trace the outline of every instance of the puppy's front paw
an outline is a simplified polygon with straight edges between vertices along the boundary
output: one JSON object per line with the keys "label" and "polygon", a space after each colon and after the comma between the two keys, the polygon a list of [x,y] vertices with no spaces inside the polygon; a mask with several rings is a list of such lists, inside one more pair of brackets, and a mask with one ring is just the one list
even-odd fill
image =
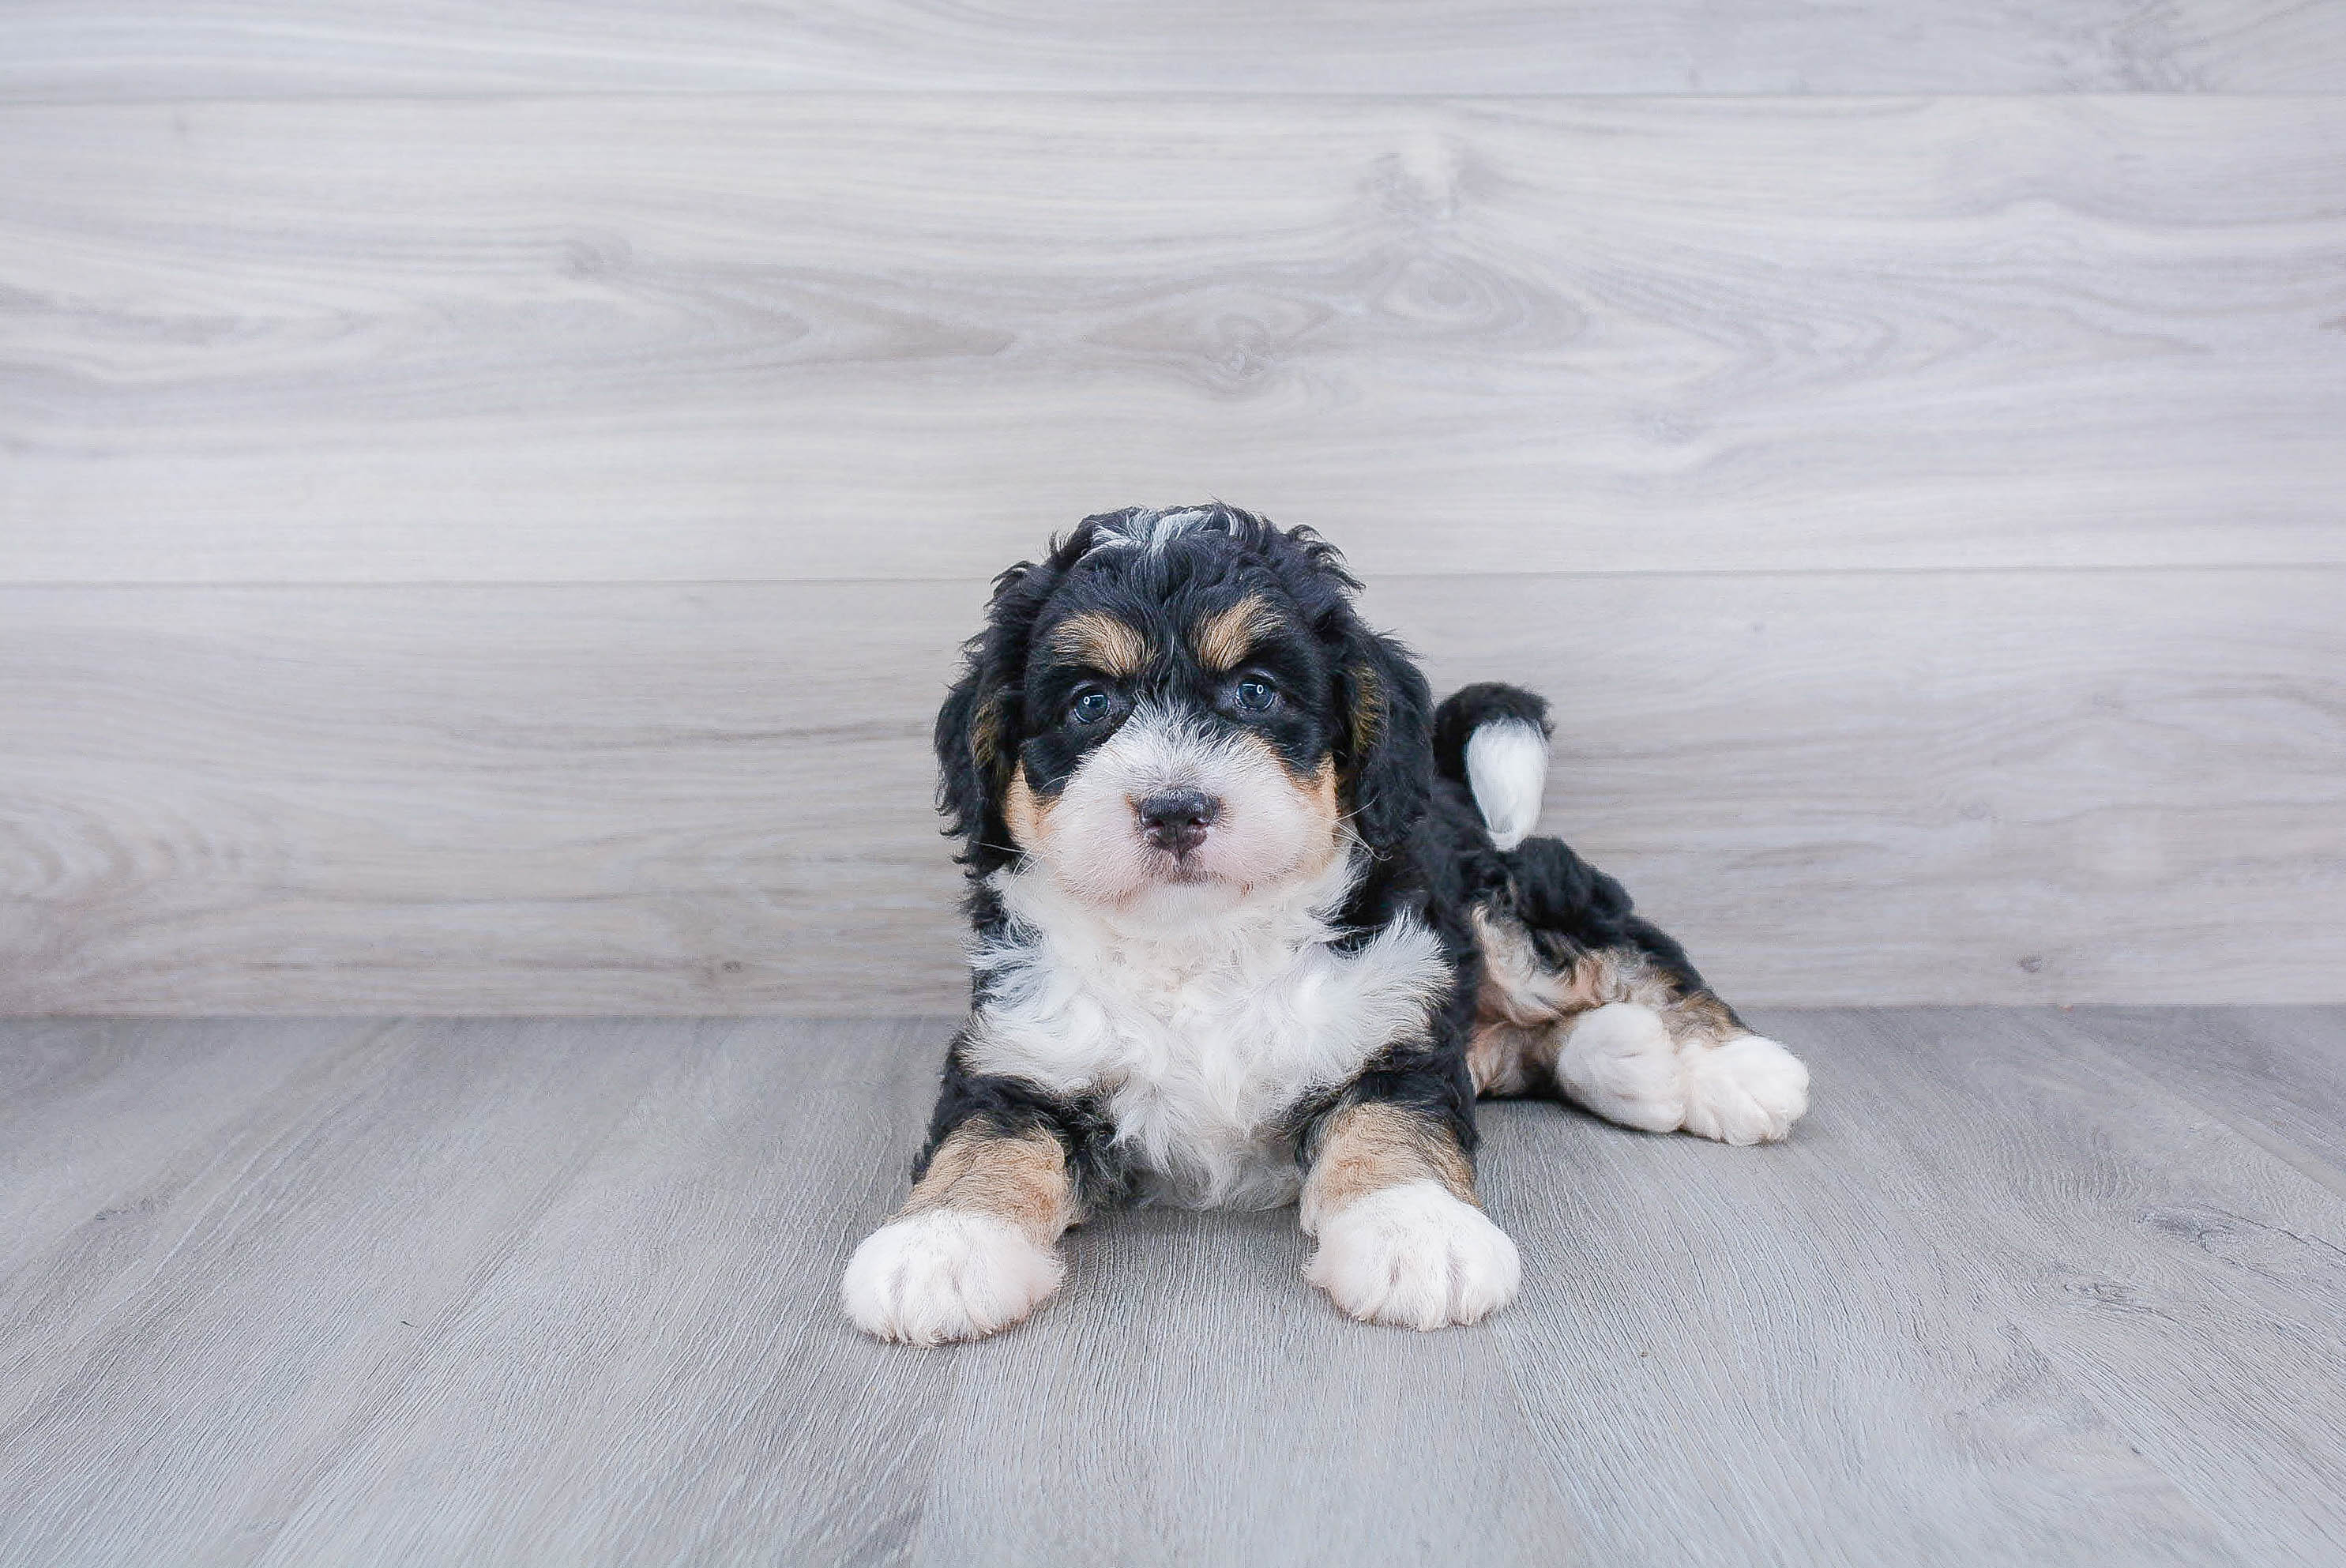
{"label": "puppy's front paw", "polygon": [[847,1316],[866,1332],[882,1339],[930,1346],[983,1337],[1020,1321],[1059,1286],[1065,1272],[1056,1251],[1037,1245],[1017,1228],[988,1215],[938,1207],[892,1222],[869,1236],[852,1255],[842,1281],[842,1302]]}
{"label": "puppy's front paw", "polygon": [[1714,1047],[1693,1045],[1686,1049],[1686,1131],[1736,1145],[1782,1140],[1807,1108],[1810,1076],[1806,1066],[1779,1042],[1749,1034]]}
{"label": "puppy's front paw", "polygon": [[1520,1259],[1514,1242],[1474,1206],[1456,1197],[1437,1181],[1424,1178],[1382,1189],[1318,1222],[1318,1249],[1305,1268],[1306,1278],[1325,1290],[1340,1308],[1355,1319],[1426,1330],[1477,1321],[1514,1299],[1520,1282]]}

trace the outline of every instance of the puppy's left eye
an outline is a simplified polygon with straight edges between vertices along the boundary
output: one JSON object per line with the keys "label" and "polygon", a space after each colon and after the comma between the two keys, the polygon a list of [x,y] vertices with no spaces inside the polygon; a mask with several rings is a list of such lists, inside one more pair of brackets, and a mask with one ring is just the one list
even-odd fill
{"label": "puppy's left eye", "polygon": [[1267,711],[1275,706],[1278,700],[1278,693],[1270,684],[1258,679],[1248,679],[1238,682],[1234,688],[1234,698],[1239,708],[1257,712]]}

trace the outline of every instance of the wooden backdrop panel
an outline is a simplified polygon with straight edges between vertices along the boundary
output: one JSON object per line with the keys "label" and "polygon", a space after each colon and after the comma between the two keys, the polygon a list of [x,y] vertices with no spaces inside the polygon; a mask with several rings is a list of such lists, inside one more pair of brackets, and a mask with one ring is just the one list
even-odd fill
{"label": "wooden backdrop panel", "polygon": [[2043,0],[1994,5],[1970,0],[1887,0],[1830,6],[1783,0],[1578,0],[1571,5],[1261,0],[1063,0],[1006,7],[926,3],[583,5],[549,0],[385,6],[355,0],[191,0],[140,10],[68,0],[15,0],[0,16],[0,95],[56,98],[825,88],[1151,93],[1798,93],[2335,90],[2346,83],[2346,12],[2305,0]]}
{"label": "wooden backdrop panel", "polygon": [[719,580],[976,576],[1089,509],[1222,496],[1341,536],[1370,574],[2346,562],[2346,100],[2321,98],[1474,100],[807,96],[186,104],[0,108],[8,166],[0,213],[0,582]]}
{"label": "wooden backdrop panel", "polygon": [[[928,724],[984,594],[975,582],[716,586],[15,588],[0,600],[0,1012],[904,1013],[957,1006],[955,880],[929,806]],[[1545,822],[1623,878],[1729,993],[1742,1002],[2335,1001],[2346,995],[2346,671],[2345,571],[2250,570],[1405,579],[1375,582],[1364,607],[1419,647],[1439,685],[1511,677],[1550,692],[1561,722]]]}

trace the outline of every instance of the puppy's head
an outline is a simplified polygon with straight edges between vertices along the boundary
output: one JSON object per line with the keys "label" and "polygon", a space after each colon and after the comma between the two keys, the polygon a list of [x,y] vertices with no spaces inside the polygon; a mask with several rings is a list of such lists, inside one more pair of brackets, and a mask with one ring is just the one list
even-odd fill
{"label": "puppy's head", "polygon": [[1425,808],[1430,775],[1427,686],[1402,648],[1360,623],[1337,552],[1304,528],[1282,533],[1256,516],[1218,504],[1161,513],[1136,509],[1088,518],[1040,563],[1021,563],[997,579],[987,627],[968,644],[966,668],[939,717],[940,803],[981,872],[1023,859],[1040,864],[1071,896],[1106,907],[1166,903],[1207,911],[1318,874],[1354,839],[1378,850],[1393,845]]}

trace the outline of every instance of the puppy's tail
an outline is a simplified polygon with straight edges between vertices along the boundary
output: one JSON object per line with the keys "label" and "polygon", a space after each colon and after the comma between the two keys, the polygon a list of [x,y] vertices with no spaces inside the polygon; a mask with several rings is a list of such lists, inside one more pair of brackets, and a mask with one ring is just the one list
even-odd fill
{"label": "puppy's tail", "polygon": [[1539,813],[1548,761],[1547,703],[1525,688],[1496,683],[1481,683],[1463,687],[1436,708],[1433,726],[1434,762],[1438,774],[1468,788],[1495,845],[1511,850],[1533,831]]}

